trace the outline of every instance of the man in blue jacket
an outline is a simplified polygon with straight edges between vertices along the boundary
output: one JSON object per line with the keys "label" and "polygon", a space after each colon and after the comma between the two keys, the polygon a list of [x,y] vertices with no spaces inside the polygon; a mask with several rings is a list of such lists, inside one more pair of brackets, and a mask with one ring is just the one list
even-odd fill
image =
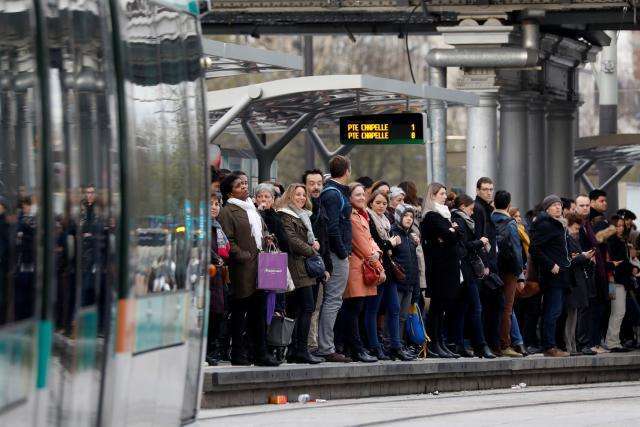
{"label": "man in blue jacket", "polygon": [[495,209],[491,214],[491,219],[495,225],[497,249],[498,265],[500,276],[504,283],[504,304],[500,326],[500,350],[503,356],[514,357],[523,357],[511,347],[511,319],[515,297],[517,287],[524,288],[524,272],[523,252],[516,222],[508,213],[511,202],[511,196],[509,192],[502,190],[495,193],[494,201]]}
{"label": "man in blue jacket", "polygon": [[350,218],[352,209],[349,199],[349,189],[348,184],[351,172],[349,159],[342,156],[336,156],[331,159],[329,166],[331,177],[326,183],[319,197],[321,214],[325,220],[329,246],[329,255],[332,267],[331,275],[323,288],[323,297],[318,324],[318,348],[317,355],[322,357],[328,362],[348,362],[352,360],[336,352],[334,342],[334,327],[337,315],[342,303],[342,299],[347,283],[349,272],[349,256],[351,252],[351,245],[352,235]]}

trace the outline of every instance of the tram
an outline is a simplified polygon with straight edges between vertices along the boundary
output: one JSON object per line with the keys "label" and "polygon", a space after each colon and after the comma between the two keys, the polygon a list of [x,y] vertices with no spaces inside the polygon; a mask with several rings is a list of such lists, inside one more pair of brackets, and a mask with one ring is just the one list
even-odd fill
{"label": "tram", "polygon": [[107,0],[0,0],[0,426],[78,425],[177,425],[192,422],[197,415],[206,320],[208,237],[209,230],[205,92],[197,1]]}

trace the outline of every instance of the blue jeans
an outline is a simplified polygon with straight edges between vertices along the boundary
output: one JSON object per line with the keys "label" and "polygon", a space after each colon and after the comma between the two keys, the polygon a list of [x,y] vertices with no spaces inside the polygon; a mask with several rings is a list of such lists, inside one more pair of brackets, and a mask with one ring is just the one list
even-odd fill
{"label": "blue jeans", "polygon": [[477,281],[471,281],[466,283],[463,289],[462,298],[453,305],[451,335],[448,340],[460,346],[464,346],[464,330],[465,320],[469,321],[471,336],[471,341],[474,348],[480,348],[486,345],[482,321],[482,304],[481,304]]}
{"label": "blue jeans", "polygon": [[364,323],[370,348],[381,348],[378,338],[377,329],[377,317],[381,302],[384,301],[386,309],[385,318],[391,341],[391,348],[398,349],[402,347],[400,339],[399,321],[400,307],[396,282],[388,281],[377,287],[377,295],[373,296],[365,297]]}
{"label": "blue jeans", "polygon": [[523,337],[522,337],[519,326],[517,318],[515,312],[512,312],[511,317],[511,329],[510,333],[511,337],[512,345],[524,345]]}
{"label": "blue jeans", "polygon": [[544,290],[543,301],[543,314],[542,337],[542,347],[544,351],[556,347],[556,331],[557,321],[561,314],[562,313],[565,289],[554,287],[549,287]]}

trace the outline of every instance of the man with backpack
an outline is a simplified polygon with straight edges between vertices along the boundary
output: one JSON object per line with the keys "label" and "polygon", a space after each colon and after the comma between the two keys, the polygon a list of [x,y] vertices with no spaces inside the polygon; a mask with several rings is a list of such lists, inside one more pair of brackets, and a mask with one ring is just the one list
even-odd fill
{"label": "man with backpack", "polygon": [[348,184],[351,172],[349,159],[343,156],[336,156],[331,159],[329,166],[331,177],[325,184],[319,198],[319,210],[318,214],[323,216],[326,227],[326,235],[328,236],[329,254],[332,269],[330,278],[323,286],[323,297],[318,324],[318,347],[317,356],[321,356],[328,362],[351,362],[350,358],[336,352],[334,341],[334,327],[337,315],[342,305],[342,299],[347,283],[349,272],[349,257],[351,250],[352,231],[350,218],[352,209],[349,199],[349,189]]}
{"label": "man with backpack", "polygon": [[511,346],[511,319],[517,287],[524,288],[524,273],[523,252],[516,221],[508,213],[511,202],[511,196],[509,192],[501,190],[495,193],[494,201],[495,209],[491,215],[491,220],[495,224],[498,267],[499,273],[503,282],[504,306],[500,326],[500,349],[503,356],[512,357],[522,357],[521,353],[515,351]]}

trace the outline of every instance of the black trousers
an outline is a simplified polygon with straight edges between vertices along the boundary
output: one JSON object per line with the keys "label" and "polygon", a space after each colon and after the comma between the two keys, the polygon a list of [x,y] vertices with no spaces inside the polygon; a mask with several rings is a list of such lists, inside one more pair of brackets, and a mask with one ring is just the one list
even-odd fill
{"label": "black trousers", "polygon": [[295,353],[304,353],[308,351],[308,339],[311,323],[311,318],[314,311],[316,302],[314,288],[313,286],[308,286],[295,289],[288,305],[288,309],[295,315],[295,324],[291,346],[291,350]]}
{"label": "black trousers", "polygon": [[260,290],[256,290],[250,297],[232,300],[231,318],[232,336],[232,358],[236,358],[248,354],[248,344],[245,339],[245,336],[249,336],[255,357],[259,358],[267,355],[266,344],[266,304],[265,293]]}
{"label": "black trousers", "polygon": [[364,297],[344,298],[342,308],[343,309],[342,318],[344,330],[344,337],[345,345],[349,347],[352,352],[357,353],[363,351],[364,347],[360,336],[359,319],[361,312],[363,311],[365,298]]}
{"label": "black trousers", "polygon": [[500,334],[499,329],[504,307],[504,294],[502,288],[494,290],[488,289],[482,285],[481,286],[480,297],[482,305],[482,316],[484,329],[485,339],[488,345],[493,349],[500,349]]}
{"label": "black trousers", "polygon": [[542,293],[519,300],[519,315],[518,320],[520,325],[524,343],[528,346],[532,346],[540,348],[540,338],[538,333],[542,310]]}

